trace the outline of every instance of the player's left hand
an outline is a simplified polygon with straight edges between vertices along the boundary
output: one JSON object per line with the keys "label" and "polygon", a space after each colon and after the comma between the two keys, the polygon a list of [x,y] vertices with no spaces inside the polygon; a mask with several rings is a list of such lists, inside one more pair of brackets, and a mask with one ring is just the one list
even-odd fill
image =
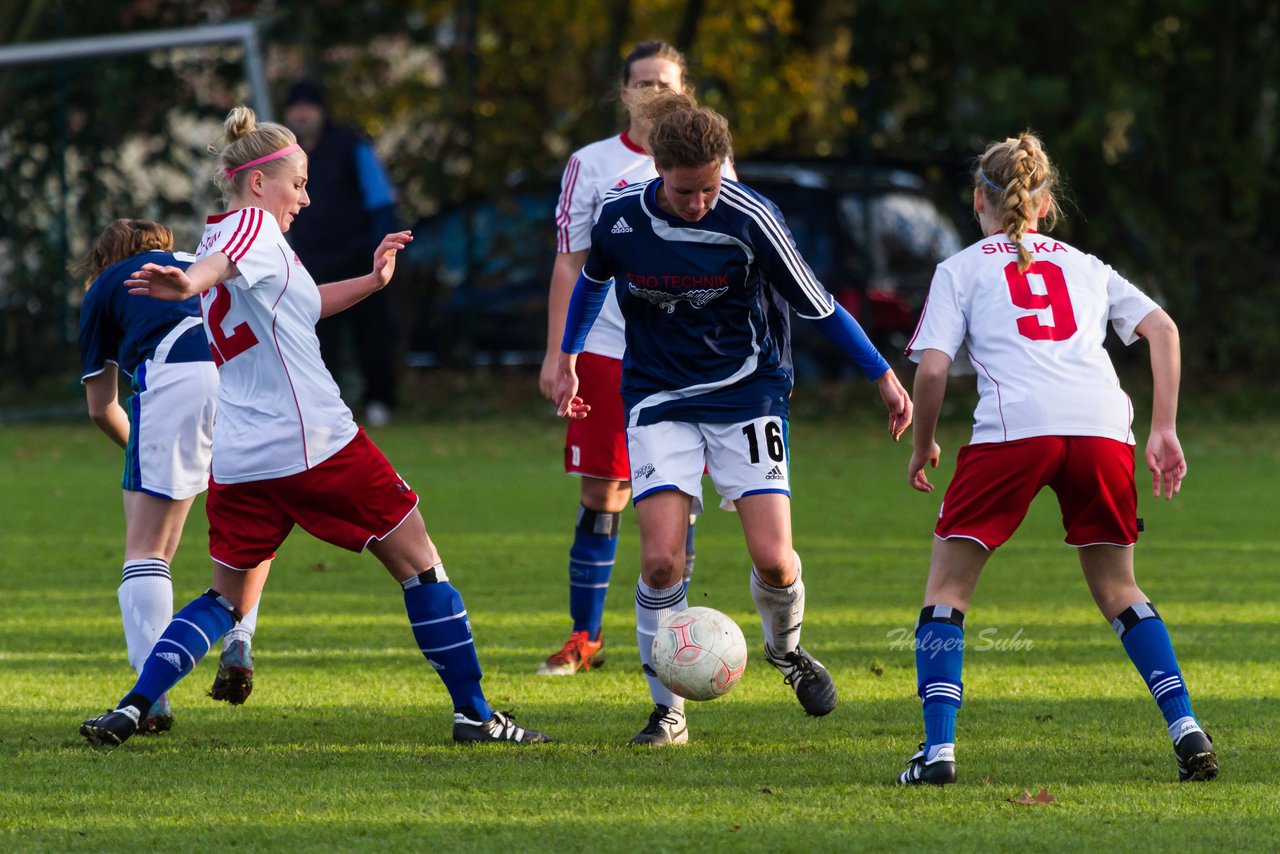
{"label": "player's left hand", "polygon": [[405,248],[414,238],[409,230],[386,235],[374,253],[374,262],[373,275],[381,287],[389,283],[394,274],[396,255],[398,251]]}
{"label": "player's left hand", "polygon": [[889,431],[895,443],[912,422],[913,406],[910,397],[891,368],[877,379],[877,383],[880,395],[889,413]]}
{"label": "player's left hand", "polygon": [[1180,491],[1182,482],[1187,472],[1187,465],[1183,451],[1175,431],[1169,430],[1153,430],[1148,438],[1145,450],[1145,458],[1148,469],[1152,472],[1153,495],[1158,498],[1164,493],[1163,497],[1168,501]]}

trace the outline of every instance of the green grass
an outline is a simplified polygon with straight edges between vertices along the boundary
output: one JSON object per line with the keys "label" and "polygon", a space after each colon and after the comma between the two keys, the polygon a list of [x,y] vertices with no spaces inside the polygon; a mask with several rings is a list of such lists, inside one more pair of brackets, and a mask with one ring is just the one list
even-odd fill
{"label": "green grass", "polygon": [[[111,751],[90,749],[75,733],[80,719],[109,707],[131,684],[115,600],[122,546],[117,451],[89,426],[5,427],[0,436],[0,850],[332,849],[526,851],[812,851],[902,849],[925,843],[983,850],[1272,848],[1280,835],[1276,699],[1280,694],[1280,580],[1273,472],[1280,460],[1280,427],[1184,427],[1191,468],[1185,491],[1172,505],[1142,499],[1147,532],[1137,550],[1139,581],[1168,621],[1198,712],[1217,740],[1224,774],[1210,785],[1180,786],[1162,720],[1112,632],[1092,606],[1071,550],[1062,545],[1054,501],[1042,495],[1020,533],[989,565],[969,615],[968,637],[1023,645],[969,653],[958,735],[961,783],[944,790],[902,790],[890,784],[921,735],[912,653],[890,643],[915,621],[938,501],[905,486],[906,450],[882,439],[880,422],[800,420],[793,432],[796,543],[805,561],[808,600],[804,643],[830,667],[841,689],[841,706],[826,719],[807,719],[762,656],[737,517],[713,510],[700,525],[692,603],[720,607],[742,623],[754,653],[745,677],[729,698],[690,707],[692,742],[685,748],[645,752],[624,745],[646,719],[649,702],[633,648],[636,529],[628,513],[605,627],[612,659],[605,669],[568,680],[538,679],[531,671],[567,634],[565,558],[577,484],[559,473],[561,429],[555,421],[516,414],[504,420],[396,425],[373,436],[423,497],[423,513],[471,613],[492,703],[557,736],[560,743],[534,749],[459,749],[450,744],[447,695],[412,644],[397,587],[371,557],[345,553],[296,532],[281,552],[261,606],[255,695],[239,709],[207,700],[212,661],[172,692],[178,716],[174,731]],[[185,603],[209,583],[202,506],[198,503],[174,567],[177,602]],[[1014,806],[1009,799],[1044,786],[1058,800],[1047,806]],[[944,486],[964,429],[946,433],[948,456],[936,480]]]}

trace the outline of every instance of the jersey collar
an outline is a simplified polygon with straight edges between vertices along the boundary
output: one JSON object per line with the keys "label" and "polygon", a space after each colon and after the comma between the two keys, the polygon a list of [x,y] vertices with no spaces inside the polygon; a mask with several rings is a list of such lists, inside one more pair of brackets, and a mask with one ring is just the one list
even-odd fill
{"label": "jersey collar", "polygon": [[629,136],[629,132],[624,130],[620,135],[619,139],[626,148],[636,153],[648,155],[649,153],[645,149],[634,142]]}

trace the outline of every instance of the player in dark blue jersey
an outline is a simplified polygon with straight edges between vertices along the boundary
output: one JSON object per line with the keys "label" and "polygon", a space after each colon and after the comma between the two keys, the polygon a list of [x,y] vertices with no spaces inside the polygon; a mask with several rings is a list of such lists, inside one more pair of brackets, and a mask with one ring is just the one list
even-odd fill
{"label": "player in dark blue jersey", "polygon": [[655,706],[647,725],[631,742],[655,746],[688,741],[683,702],[654,676],[649,649],[660,620],[687,607],[683,554],[689,512],[700,512],[703,460],[721,497],[737,506],[753,568],[750,587],[764,628],[766,657],[782,674],[809,715],[825,715],[835,707],[838,692],[827,670],[798,644],[805,600],[800,561],[792,546],[787,441],[788,405],[793,379],[790,351],[790,309],[815,322],[879,388],[895,441],[911,422],[911,402],[904,388],[853,318],[835,302],[801,258],[777,207],[744,185],[721,178],[720,166],[732,152],[726,120],[708,108],[675,109],[656,119],[649,138],[659,178],[607,195],[592,234],[591,249],[570,303],[556,392],[560,415],[586,418],[591,404],[577,396],[576,356],[604,299],[616,298],[625,318],[626,336],[622,389],[627,418],[631,478],[641,542],[641,578],[637,586],[638,643]]}
{"label": "player in dark blue jersey", "polygon": [[[119,219],[106,228],[77,268],[90,280],[81,310],[80,335],[82,374],[90,416],[103,432],[126,451],[122,483],[126,528],[125,560],[118,594],[130,663],[139,673],[157,637],[172,618],[171,564],[194,496],[207,489],[218,378],[203,327],[197,298],[178,303],[130,296],[123,284],[146,262],[188,267],[193,256],[173,254],[173,234],[166,226],[146,220]],[[242,703],[252,686],[251,639],[257,616],[255,609],[224,642],[223,656],[211,696]],[[156,702],[139,730],[161,732],[172,726],[172,710],[166,695]],[[117,397],[120,372],[128,376],[134,393],[122,407]]]}

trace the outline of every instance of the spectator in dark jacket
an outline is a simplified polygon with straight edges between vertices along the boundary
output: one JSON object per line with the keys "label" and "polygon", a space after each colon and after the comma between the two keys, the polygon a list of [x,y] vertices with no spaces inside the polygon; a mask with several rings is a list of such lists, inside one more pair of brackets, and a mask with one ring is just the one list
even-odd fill
{"label": "spectator in dark jacket", "polygon": [[[330,119],[325,94],[317,83],[304,79],[294,83],[287,92],[285,119],[309,157],[308,190],[314,201],[292,226],[288,241],[318,281],[337,281],[367,274],[368,259],[384,235],[396,231],[395,193],[371,143],[359,133]],[[385,425],[396,402],[396,334],[390,293],[384,290],[376,292],[347,311],[321,320],[317,328],[325,361],[335,377],[342,377],[344,339],[349,336],[363,381],[364,420],[371,426]]]}

